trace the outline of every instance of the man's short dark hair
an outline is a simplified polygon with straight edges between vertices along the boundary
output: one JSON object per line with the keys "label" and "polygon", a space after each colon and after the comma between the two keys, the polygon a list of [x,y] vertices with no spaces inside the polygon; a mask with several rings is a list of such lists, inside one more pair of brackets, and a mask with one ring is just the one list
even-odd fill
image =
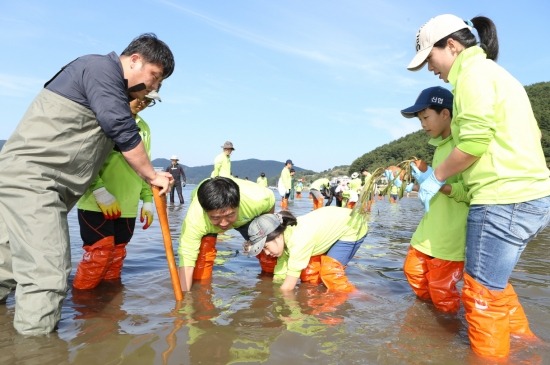
{"label": "man's short dark hair", "polygon": [[120,55],[126,56],[130,56],[133,54],[140,54],[146,62],[161,66],[163,70],[163,79],[167,78],[174,72],[175,63],[173,54],[169,47],[162,41],[158,39],[154,33],[144,33],[132,40],[132,41]]}
{"label": "man's short dark hair", "polygon": [[207,212],[220,209],[233,208],[237,208],[240,203],[240,189],[236,182],[229,178],[217,176],[213,178],[207,179],[203,182],[202,182],[197,191],[197,198],[202,208]]}

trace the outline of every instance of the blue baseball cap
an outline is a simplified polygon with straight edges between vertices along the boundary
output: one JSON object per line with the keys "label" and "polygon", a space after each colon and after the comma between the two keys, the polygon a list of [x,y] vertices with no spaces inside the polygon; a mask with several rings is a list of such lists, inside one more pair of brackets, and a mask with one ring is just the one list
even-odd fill
{"label": "blue baseball cap", "polygon": [[452,111],[453,105],[453,95],[449,90],[438,86],[434,87],[428,88],[422,91],[416,100],[414,105],[405,109],[401,110],[401,114],[406,118],[412,118],[417,116],[417,113],[431,106],[437,106],[441,107],[446,108]]}

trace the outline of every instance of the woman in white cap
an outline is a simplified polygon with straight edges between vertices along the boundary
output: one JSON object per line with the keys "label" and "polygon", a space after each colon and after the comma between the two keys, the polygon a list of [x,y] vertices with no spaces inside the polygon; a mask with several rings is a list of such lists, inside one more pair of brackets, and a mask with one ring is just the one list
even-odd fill
{"label": "woman in white cap", "polygon": [[360,191],[362,188],[362,182],[360,178],[360,176],[358,172],[353,172],[351,175],[351,180],[349,183],[349,193],[350,193],[347,205],[347,209],[348,208],[352,209],[355,205],[359,199],[359,195]]}
{"label": "woman in white cap", "polygon": [[[479,16],[467,21],[449,13],[430,19],[416,34],[416,54],[408,66],[408,70],[417,71],[427,64],[428,70],[454,87],[452,134],[456,146],[445,160],[434,169],[430,168],[424,173],[417,172],[416,176],[420,185],[419,198],[429,202],[449,177],[462,172],[471,200],[467,224],[466,261],[462,298],[469,327],[468,332],[472,348],[477,355],[501,358],[509,356],[510,336],[532,339],[537,339],[531,331],[523,309],[514,290],[508,281],[519,258],[526,246],[550,222],[550,178],[541,144],[541,133],[523,85],[495,62],[499,52],[496,25],[488,18]],[[473,32],[474,28],[479,36],[479,42]]]}
{"label": "woman in white cap", "polygon": [[278,258],[274,271],[275,279],[284,279],[281,287],[281,291],[290,291],[294,289],[299,279],[303,282],[318,284],[322,282],[331,291],[351,292],[356,289],[348,280],[344,270],[357,251],[367,235],[368,227],[366,223],[356,226],[351,223],[350,209],[335,207],[324,207],[297,218],[288,211],[283,211],[273,214],[264,214],[254,219],[248,228],[249,240],[245,245],[245,250],[250,255],[256,256],[263,251],[266,255]]}

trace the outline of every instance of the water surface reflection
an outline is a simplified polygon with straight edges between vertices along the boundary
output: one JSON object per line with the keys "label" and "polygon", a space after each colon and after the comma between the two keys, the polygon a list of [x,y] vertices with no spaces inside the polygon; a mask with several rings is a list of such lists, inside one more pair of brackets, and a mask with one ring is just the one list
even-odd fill
{"label": "water surface reflection", "polygon": [[[236,231],[230,231],[218,242],[218,255],[213,280],[196,286],[180,303],[175,303],[166,263],[161,233],[157,222],[144,232],[139,227],[129,246],[121,283],[104,284],[90,292],[68,292],[58,332],[45,337],[25,338],[13,330],[13,295],[0,308],[0,364],[285,364],[486,364],[471,355],[462,311],[455,317],[435,312],[431,305],[416,300],[403,276],[402,265],[410,238],[423,212],[421,204],[413,197],[394,204],[379,200],[373,207],[367,238],[346,271],[360,292],[347,295],[327,293],[321,288],[302,284],[293,296],[285,297],[272,285],[271,278],[259,275],[258,260],[241,255],[242,239]],[[550,363],[550,350],[546,344],[550,337],[550,280],[549,273],[550,230],[546,230],[527,247],[513,275],[513,283],[529,317],[532,329],[546,342],[538,346],[513,343],[513,350],[509,363]],[[74,210],[69,216],[74,267],[83,254]],[[172,237],[175,247],[186,206],[168,208]],[[312,210],[312,202],[305,196],[290,203],[290,210],[298,216]],[[189,201],[190,186],[184,190],[185,200]]]}

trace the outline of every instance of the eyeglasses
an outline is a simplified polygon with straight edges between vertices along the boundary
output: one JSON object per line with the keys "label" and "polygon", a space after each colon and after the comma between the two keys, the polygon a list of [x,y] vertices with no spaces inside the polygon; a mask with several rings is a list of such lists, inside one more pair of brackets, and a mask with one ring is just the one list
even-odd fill
{"label": "eyeglasses", "polygon": [[145,98],[139,101],[139,105],[143,107],[143,108],[147,107],[151,107],[155,105],[156,103],[155,99]]}

